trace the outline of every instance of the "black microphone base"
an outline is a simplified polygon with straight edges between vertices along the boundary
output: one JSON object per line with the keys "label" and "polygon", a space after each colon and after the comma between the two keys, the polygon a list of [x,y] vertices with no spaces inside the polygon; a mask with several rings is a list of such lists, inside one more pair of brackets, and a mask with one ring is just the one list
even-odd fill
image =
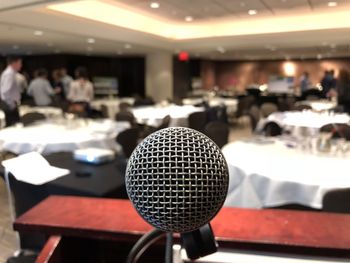
{"label": "black microphone base", "polygon": [[189,259],[194,260],[217,252],[218,245],[216,241],[210,224],[206,224],[199,229],[189,232],[181,233],[182,245],[186,252]]}

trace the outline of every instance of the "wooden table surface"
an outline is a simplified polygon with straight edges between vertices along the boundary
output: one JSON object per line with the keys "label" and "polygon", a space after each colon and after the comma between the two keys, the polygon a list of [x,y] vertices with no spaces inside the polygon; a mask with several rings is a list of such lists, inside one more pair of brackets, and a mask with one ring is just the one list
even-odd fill
{"label": "wooden table surface", "polygon": [[[281,245],[314,248],[337,249],[350,251],[350,215],[326,213],[267,209],[263,210],[232,208],[222,208],[218,214],[211,222],[217,240],[226,243],[244,243]],[[51,196],[16,220],[14,224],[14,229],[20,231],[37,231],[52,235],[87,237],[101,239],[120,240],[125,238],[133,240],[153,228],[141,218],[128,200],[55,196]]]}

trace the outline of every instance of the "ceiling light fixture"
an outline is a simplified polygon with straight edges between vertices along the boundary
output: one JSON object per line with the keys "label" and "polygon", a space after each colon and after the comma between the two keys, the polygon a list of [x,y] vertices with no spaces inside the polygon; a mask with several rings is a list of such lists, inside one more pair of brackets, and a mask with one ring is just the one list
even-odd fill
{"label": "ceiling light fixture", "polygon": [[125,44],[124,47],[126,49],[131,49],[133,47],[129,44]]}
{"label": "ceiling light fixture", "polygon": [[248,9],[248,14],[251,15],[256,15],[258,13],[257,10],[253,9],[249,10]]}
{"label": "ceiling light fixture", "polygon": [[157,2],[152,2],[151,4],[150,2],[150,7],[153,9],[158,9],[160,6],[161,5]]}
{"label": "ceiling light fixture", "polygon": [[328,3],[328,7],[335,7],[339,4],[337,2],[333,1],[329,2]]}
{"label": "ceiling light fixture", "polygon": [[87,38],[87,43],[92,44],[93,44],[97,41],[93,38]]}
{"label": "ceiling light fixture", "polygon": [[186,16],[185,19],[186,22],[191,22],[195,19],[191,16]]}
{"label": "ceiling light fixture", "polygon": [[17,50],[19,49],[19,46],[18,45],[14,45],[13,44],[12,49]]}
{"label": "ceiling light fixture", "polygon": [[35,32],[34,30],[34,35],[37,36],[42,36],[43,35],[43,31],[37,30]]}

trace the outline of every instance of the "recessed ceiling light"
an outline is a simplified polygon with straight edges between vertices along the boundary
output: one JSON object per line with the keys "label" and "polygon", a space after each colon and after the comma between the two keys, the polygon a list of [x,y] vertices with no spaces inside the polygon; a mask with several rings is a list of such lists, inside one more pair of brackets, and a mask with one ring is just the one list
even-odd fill
{"label": "recessed ceiling light", "polygon": [[133,47],[129,44],[125,44],[124,47],[126,49],[131,49]]}
{"label": "recessed ceiling light", "polygon": [[256,11],[258,10],[252,9],[248,11],[248,14],[251,15],[255,15],[259,12]]}
{"label": "recessed ceiling light", "polygon": [[331,43],[330,48],[335,49],[336,48],[336,44],[332,44]]}
{"label": "recessed ceiling light", "polygon": [[160,6],[161,5],[157,2],[152,2],[150,5],[150,7],[154,9],[158,9]]}
{"label": "recessed ceiling light", "polygon": [[322,54],[317,54],[317,59],[319,60],[323,58]]}
{"label": "recessed ceiling light", "polygon": [[190,22],[194,20],[192,16],[186,16],[185,19],[186,22]]}
{"label": "recessed ceiling light", "polygon": [[34,35],[37,36],[42,36],[43,35],[43,31],[37,30],[35,32],[34,30]]}
{"label": "recessed ceiling light", "polygon": [[96,41],[94,38],[87,38],[87,43],[94,44]]}
{"label": "recessed ceiling light", "polygon": [[328,7],[335,7],[339,4],[337,2],[333,1],[329,2],[328,3]]}
{"label": "recessed ceiling light", "polygon": [[19,47],[18,45],[14,45],[13,44],[12,49],[16,50],[20,48]]}

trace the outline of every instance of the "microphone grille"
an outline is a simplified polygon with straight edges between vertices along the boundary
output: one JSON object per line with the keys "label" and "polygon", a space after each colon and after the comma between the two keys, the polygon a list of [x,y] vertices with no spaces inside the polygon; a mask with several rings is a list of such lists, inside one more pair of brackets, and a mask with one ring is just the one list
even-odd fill
{"label": "microphone grille", "polygon": [[128,195],[134,206],[140,215],[153,226],[165,231],[180,232],[186,232],[195,230],[206,224],[215,216],[222,206],[227,195],[229,176],[226,161],[218,146],[213,141],[203,134],[192,129],[179,127],[163,129],[152,134],[139,144],[132,154],[128,162],[126,173],[126,186]]}

